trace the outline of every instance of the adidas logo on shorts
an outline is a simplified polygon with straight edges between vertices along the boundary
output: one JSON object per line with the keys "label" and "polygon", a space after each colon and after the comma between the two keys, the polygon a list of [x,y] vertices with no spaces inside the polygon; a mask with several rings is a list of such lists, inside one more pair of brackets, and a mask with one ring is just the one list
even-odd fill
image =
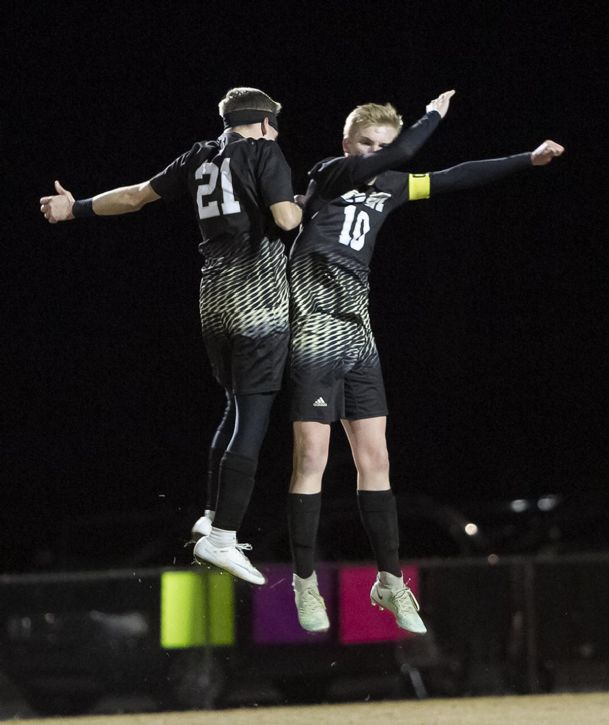
{"label": "adidas logo on shorts", "polygon": [[313,407],[327,407],[327,403],[324,401],[323,397],[319,397],[313,404]]}

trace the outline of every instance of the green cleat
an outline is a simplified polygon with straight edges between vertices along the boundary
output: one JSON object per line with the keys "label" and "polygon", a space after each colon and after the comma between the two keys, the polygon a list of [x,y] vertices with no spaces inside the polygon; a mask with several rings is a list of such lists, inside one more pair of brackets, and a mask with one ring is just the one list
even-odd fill
{"label": "green cleat", "polygon": [[386,609],[394,614],[398,626],[413,633],[422,634],[428,632],[418,613],[419,605],[412,591],[403,583],[403,577],[397,577],[387,572],[379,572],[370,592],[370,598],[372,606],[378,605],[381,610]]}
{"label": "green cleat", "polygon": [[328,630],[330,625],[326,610],[325,603],[319,592],[315,571],[310,577],[302,579],[295,574],[293,576],[293,586],[299,624],[305,630],[311,632],[324,632]]}

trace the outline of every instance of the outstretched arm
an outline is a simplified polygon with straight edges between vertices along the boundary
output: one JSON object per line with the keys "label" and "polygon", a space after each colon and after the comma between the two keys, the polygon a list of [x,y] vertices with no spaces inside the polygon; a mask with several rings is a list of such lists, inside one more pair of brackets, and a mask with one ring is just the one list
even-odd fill
{"label": "outstretched arm", "polygon": [[118,215],[137,211],[147,204],[161,198],[152,188],[148,181],[125,187],[121,187],[99,194],[89,199],[75,200],[72,194],[61,185],[59,181],[55,181],[56,195],[46,196],[40,199],[40,211],[51,224],[84,216],[97,215],[101,216]]}
{"label": "outstretched arm", "polygon": [[523,153],[507,157],[500,158],[466,162],[444,170],[425,174],[409,174],[409,199],[414,200],[426,198],[441,193],[470,188],[487,184],[513,173],[534,166],[547,165],[555,157],[561,156],[565,148],[553,141],[546,140],[532,152]]}
{"label": "outstretched arm", "polygon": [[456,91],[450,89],[426,105],[426,114],[410,127],[402,131],[392,143],[378,151],[369,154],[349,156],[333,160],[326,169],[320,168],[317,183],[321,196],[326,199],[334,198],[372,179],[379,174],[385,171],[402,167],[406,162],[412,158],[430,137],[448,111],[451,99]]}

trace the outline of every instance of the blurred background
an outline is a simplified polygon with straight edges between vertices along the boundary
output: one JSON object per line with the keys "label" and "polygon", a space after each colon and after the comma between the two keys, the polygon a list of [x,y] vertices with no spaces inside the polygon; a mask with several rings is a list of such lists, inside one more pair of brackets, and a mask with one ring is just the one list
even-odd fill
{"label": "blurred background", "polygon": [[[410,124],[442,90],[457,89],[447,119],[413,163],[412,171],[435,171],[468,160],[528,151],[549,137],[567,147],[562,159],[487,187],[408,205],[390,218],[379,237],[371,275],[371,314],[384,368],[390,409],[388,436],[394,489],[399,496],[403,558],[419,562],[421,586],[433,608],[434,576],[457,586],[475,571],[480,578],[482,617],[502,589],[489,582],[505,576],[505,636],[496,661],[512,661],[514,672],[476,680],[477,652],[469,652],[469,679],[462,674],[465,657],[446,632],[438,641],[445,666],[460,669],[461,683],[419,689],[402,651],[387,643],[401,682],[398,695],[540,690],[578,685],[567,677],[549,677],[538,636],[527,642],[523,621],[535,615],[535,597],[565,612],[571,591],[520,587],[534,578],[527,562],[548,562],[547,588],[563,580],[567,565],[589,604],[588,621],[607,604],[606,592],[586,589],[604,580],[609,542],[607,403],[608,324],[606,163],[607,23],[594,3],[508,2],[249,3],[185,1],[178,3],[62,3],[60,7],[8,2],[0,31],[4,60],[2,134],[4,179],[2,378],[4,499],[0,511],[4,673],[22,694],[34,680],[31,672],[14,670],[27,640],[24,618],[42,616],[46,647],[54,586],[64,592],[63,609],[74,614],[76,601],[89,601],[87,612],[116,610],[120,595],[107,571],[155,571],[149,591],[161,593],[164,567],[189,567],[192,553],[183,547],[193,520],[202,512],[207,448],[224,406],[223,392],[214,384],[204,352],[198,322],[199,237],[189,200],[151,205],[136,215],[49,226],[39,213],[38,198],[52,191],[55,178],[80,198],[150,178],[196,141],[220,135],[217,101],[234,85],[259,86],[283,104],[280,143],[292,167],[295,191],[305,191],[308,169],[321,158],[339,154],[343,119],[357,103],[391,101]],[[279,395],[260,464],[259,480],[241,538],[254,544],[254,560],[280,567],[289,561],[284,516],[292,445],[284,395]],[[365,566],[371,557],[355,508],[355,476],[342,431],[337,426],[326,481],[320,551],[340,589],[344,565]],[[598,688],[609,684],[604,646],[576,630],[573,647],[597,667],[583,682]],[[46,673],[46,709],[66,709],[58,662]],[[249,630],[254,596],[237,584],[236,631]],[[83,570],[94,576],[99,594],[65,593]],[[199,685],[200,706],[222,706],[222,688]],[[180,654],[209,658],[209,639]],[[84,623],[79,648],[93,646]],[[598,576],[582,576],[586,566],[600,567]],[[481,561],[500,573],[481,576]],[[446,660],[446,641],[459,654]],[[295,701],[286,689],[276,701]],[[137,594],[127,611],[137,611]]]}

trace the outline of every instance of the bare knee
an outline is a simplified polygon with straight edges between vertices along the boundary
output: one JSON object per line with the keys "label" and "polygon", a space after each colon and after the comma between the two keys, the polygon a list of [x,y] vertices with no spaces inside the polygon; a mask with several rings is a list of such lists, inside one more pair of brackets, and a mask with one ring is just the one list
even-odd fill
{"label": "bare knee", "polygon": [[324,441],[310,437],[304,436],[294,440],[294,446],[293,465],[295,473],[306,476],[313,475],[322,475],[325,469],[328,458],[328,448]]}
{"label": "bare knee", "polygon": [[365,490],[383,490],[389,488],[389,459],[386,440],[386,419],[383,415],[373,418],[350,420],[343,420],[342,423],[349,439],[355,465],[358,472],[358,488]]}
{"label": "bare knee", "polygon": [[355,464],[360,475],[368,477],[370,476],[379,477],[388,477],[389,473],[389,458],[386,446],[377,446],[373,447],[359,447],[355,456]]}
{"label": "bare knee", "polygon": [[293,468],[290,492],[313,493],[320,491],[322,478],[328,460],[329,434],[329,426],[315,423],[301,422],[294,424],[294,437]]}

